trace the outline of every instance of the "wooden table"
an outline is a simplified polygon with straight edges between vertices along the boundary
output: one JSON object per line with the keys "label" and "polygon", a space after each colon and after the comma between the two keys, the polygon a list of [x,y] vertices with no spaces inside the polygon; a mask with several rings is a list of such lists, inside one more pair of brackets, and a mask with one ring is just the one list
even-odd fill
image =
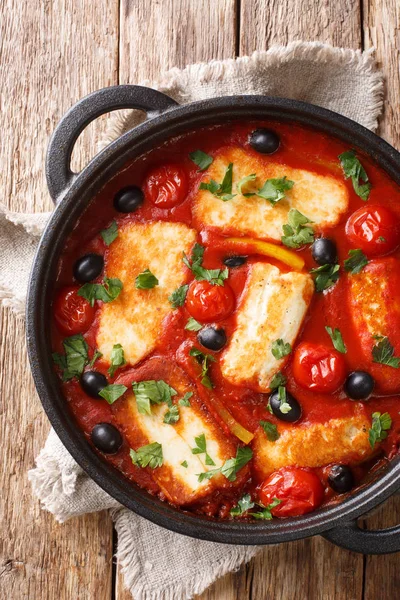
{"label": "wooden table", "polygon": [[[400,33],[400,5],[398,0],[203,0],[35,0],[3,0],[1,5],[0,78],[2,89],[0,199],[12,209],[32,212],[52,209],[44,178],[44,157],[49,136],[65,110],[82,96],[101,87],[156,78],[160,72],[171,67],[216,58],[233,57],[296,39],[317,40],[360,49],[376,46],[378,59],[387,77],[387,95],[380,133],[400,148],[399,63]],[[127,600],[131,597],[123,588],[122,579],[112,557],[116,541],[111,520],[107,513],[91,515],[60,525],[33,499],[26,475],[50,430],[30,376],[24,344],[24,324],[5,308],[1,314],[1,420],[2,468],[1,473],[2,523],[0,597],[14,600]],[[367,557],[340,550],[319,537],[265,549],[257,558],[234,574],[225,576],[201,596],[202,600],[388,599],[399,598],[400,574],[399,555]],[[84,165],[94,151],[95,138],[106,123],[104,118],[84,132],[74,155],[74,166]],[[366,525],[372,528],[391,525],[400,521],[400,501],[399,497],[390,501]]]}

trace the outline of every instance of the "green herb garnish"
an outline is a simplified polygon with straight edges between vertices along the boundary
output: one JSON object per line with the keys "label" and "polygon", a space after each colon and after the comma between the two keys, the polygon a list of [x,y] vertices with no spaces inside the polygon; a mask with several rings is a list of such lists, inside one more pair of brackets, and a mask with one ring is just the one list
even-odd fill
{"label": "green herb garnish", "polygon": [[230,515],[234,517],[243,515],[246,512],[250,509],[254,507],[255,505],[251,498],[251,494],[245,494],[240,500],[239,498],[237,505],[233,507],[230,511]]}
{"label": "green herb garnish", "polygon": [[115,344],[112,349],[110,358],[111,364],[108,370],[109,376],[113,378],[117,369],[127,364],[124,356],[124,352],[123,348],[121,344]]}
{"label": "green herb garnish", "polygon": [[260,505],[262,509],[261,511],[253,513],[248,513],[252,516],[257,519],[270,520],[273,518],[272,515],[271,510],[281,503],[282,501],[276,498],[272,499],[274,500],[266,507],[263,507]]}
{"label": "green herb garnish", "polygon": [[163,457],[162,446],[157,441],[152,443],[141,447],[136,450],[130,449],[130,456],[134,465],[138,466],[143,468],[148,466],[153,469],[157,468],[162,466],[163,462]]}
{"label": "green herb garnish", "polygon": [[206,354],[193,346],[189,352],[189,355],[194,357],[201,366],[202,368],[200,378],[201,376],[201,382],[206,388],[211,389],[214,387],[212,383],[208,373],[209,367],[209,362],[215,362],[215,359],[212,355]]}
{"label": "green herb garnish", "polygon": [[200,185],[199,189],[208,191],[221,200],[226,201],[233,199],[236,195],[232,193],[232,179],[233,175],[232,171],[233,167],[233,163],[230,163],[227,168],[221,185],[212,179],[208,183],[203,181]]}
{"label": "green herb garnish", "polygon": [[394,349],[387,336],[374,336],[378,343],[373,346],[372,351],[373,362],[389,366],[395,368],[400,368],[400,357],[394,357]]}
{"label": "green herb garnish", "polygon": [[368,260],[364,254],[361,249],[354,249],[348,251],[349,258],[344,260],[344,267],[346,271],[351,273],[356,274],[362,271],[364,267],[368,264]]}
{"label": "green herb garnish", "polygon": [[278,391],[278,395],[280,402],[280,404],[279,409],[282,414],[286,414],[290,412],[292,409],[289,403],[287,402],[286,389],[284,386],[279,386]]}
{"label": "green herb garnish", "polygon": [[375,444],[382,441],[386,439],[388,435],[387,431],[391,428],[392,420],[390,416],[387,412],[383,414],[379,412],[372,413],[372,423],[371,427],[369,431],[369,441],[372,448],[374,448]]}
{"label": "green herb garnish", "polygon": [[188,467],[188,463],[186,460],[182,462],[181,465],[182,467],[186,468]]}
{"label": "green herb garnish", "polygon": [[192,251],[191,263],[184,252],[183,255],[183,262],[193,273],[197,281],[207,280],[211,285],[223,286],[226,279],[228,278],[229,272],[227,268],[222,270],[218,269],[206,269],[202,267],[204,248],[200,244],[196,243]]}
{"label": "green herb garnish", "polygon": [[207,169],[212,163],[213,162],[213,158],[211,156],[200,150],[195,150],[197,151],[192,152],[189,154],[189,158],[198,166],[199,170],[199,171],[203,171]]}
{"label": "green herb garnish", "polygon": [[109,384],[100,391],[99,395],[107,401],[111,405],[119,398],[123,395],[128,388],[126,386],[119,384]]}
{"label": "green herb garnish", "polygon": [[236,476],[239,470],[249,462],[253,456],[252,451],[249,447],[238,447],[236,457],[227,460],[221,468],[215,469],[205,472],[198,474],[198,481],[201,482],[205,479],[210,479],[219,473],[222,473],[228,480],[232,482],[236,480]]}
{"label": "green herb garnish", "polygon": [[196,437],[195,436],[195,441],[196,447],[191,450],[193,455],[194,454],[200,454],[205,453],[205,464],[209,466],[215,466],[215,462],[212,459],[207,452],[206,447],[206,441],[205,434],[203,433]]}
{"label": "green herb garnish", "polygon": [[310,244],[314,242],[314,233],[312,228],[307,225],[313,223],[296,209],[291,208],[288,214],[288,224],[283,225],[283,231],[284,235],[280,238],[283,244],[291,248],[299,248],[306,244]]}
{"label": "green herb garnish", "polygon": [[346,179],[351,178],[353,186],[355,192],[362,200],[367,201],[369,197],[370,191],[372,186],[369,182],[368,176],[360,161],[356,156],[355,150],[350,150],[339,155],[339,159]]}
{"label": "green herb garnish", "polygon": [[106,229],[101,231],[100,234],[105,244],[108,246],[118,237],[118,227],[116,221],[113,221],[110,226]]}
{"label": "green herb garnish", "polygon": [[313,268],[310,272],[313,274],[315,274],[314,281],[316,292],[321,292],[325,290],[330,288],[339,278],[340,273],[339,272],[340,268],[338,264],[326,264],[317,268]]}
{"label": "green herb garnish", "polygon": [[273,342],[271,348],[271,352],[275,358],[276,359],[278,360],[290,354],[292,350],[291,346],[289,343],[285,343],[282,339],[277,339],[277,340]]}
{"label": "green herb garnish", "polygon": [[174,424],[179,421],[180,416],[179,414],[179,410],[178,406],[174,405],[168,409],[164,416],[163,422],[167,424]]}
{"label": "green herb garnish", "polygon": [[135,282],[135,287],[138,289],[151,289],[159,285],[159,281],[155,275],[148,269],[147,269],[141,273],[136,277]]}
{"label": "green herb garnish", "polygon": [[178,288],[170,295],[168,299],[174,309],[182,306],[184,304],[186,297],[188,291],[189,285],[185,284],[187,285],[183,285]]}
{"label": "green herb garnish", "polygon": [[88,362],[89,367],[93,367],[94,363],[104,355],[99,351],[96,349],[92,357],[92,358],[89,363]]}
{"label": "green herb garnish", "polygon": [[190,405],[190,399],[193,395],[193,392],[187,392],[178,402],[178,404],[182,406],[189,407]]}
{"label": "green herb garnish", "polygon": [[172,397],[177,394],[176,390],[171,387],[163,380],[146,380],[148,381],[134,382],[132,386],[135,396],[139,413],[144,414],[151,415],[151,404],[161,404],[165,402],[169,407],[172,407]]}
{"label": "green herb garnish", "polygon": [[89,302],[92,307],[94,305],[95,300],[99,300],[105,303],[111,302],[119,296],[123,288],[122,282],[117,278],[108,279],[106,276],[102,284],[94,283],[87,283],[80,287],[77,293],[80,296],[84,298]]}
{"label": "green herb garnish", "polygon": [[75,377],[80,377],[84,371],[84,367],[88,364],[88,345],[82,335],[78,334],[67,338],[63,340],[63,345],[65,354],[53,353],[52,356],[54,363],[63,371],[62,375],[63,381],[67,381]]}
{"label": "green herb garnish", "polygon": [[267,421],[260,421],[260,424],[266,434],[268,440],[271,441],[276,441],[280,436],[278,431],[276,425],[273,424]]}
{"label": "green herb garnish", "polygon": [[270,389],[273,390],[277,389],[279,386],[283,386],[285,385],[287,381],[286,379],[280,371],[278,371],[273,377],[269,385]]}
{"label": "green herb garnish", "polygon": [[325,328],[330,337],[334,347],[336,350],[344,354],[348,351],[342,337],[342,335],[339,329],[338,328],[332,329],[331,327],[327,326]]}
{"label": "green herb garnish", "polygon": [[186,330],[197,332],[198,331],[202,328],[202,325],[196,320],[192,317],[190,317],[185,327]]}
{"label": "green herb garnish", "polygon": [[286,177],[280,178],[267,179],[261,189],[257,192],[257,196],[258,196],[267,200],[274,206],[277,202],[285,197],[285,192],[293,188],[294,182],[290,180],[289,181]]}

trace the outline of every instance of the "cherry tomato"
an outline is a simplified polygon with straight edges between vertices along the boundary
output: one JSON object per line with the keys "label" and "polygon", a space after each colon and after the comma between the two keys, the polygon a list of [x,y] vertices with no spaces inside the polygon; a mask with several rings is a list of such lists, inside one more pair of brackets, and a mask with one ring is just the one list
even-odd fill
{"label": "cherry tomato", "polygon": [[223,286],[212,285],[207,281],[194,281],[190,284],[187,296],[186,303],[187,308],[192,317],[201,322],[206,323],[214,321],[218,321],[227,317],[233,311],[235,304],[235,298],[232,290],[226,282]]}
{"label": "cherry tomato", "polygon": [[293,374],[296,381],[302,386],[306,388],[317,392],[330,393],[336,391],[340,385],[344,382],[346,375],[346,365],[343,356],[335,350],[321,344],[317,344],[309,342],[303,342],[295,349],[293,360]]}
{"label": "cherry tomato", "polygon": [[65,334],[72,335],[82,333],[88,329],[94,318],[95,310],[86,299],[77,295],[78,287],[68,287],[61,290],[56,298],[54,306],[54,313],[56,324],[59,330]]}
{"label": "cherry tomato", "polygon": [[382,206],[368,205],[357,210],[351,215],[346,224],[346,233],[349,239],[356,247],[362,249],[368,256],[384,255],[394,250],[400,244],[400,233],[399,224],[396,216],[388,209]]}
{"label": "cherry tomato", "polygon": [[324,495],[324,489],[318,477],[314,472],[298,467],[285,467],[271,474],[264,482],[259,490],[259,494],[260,500],[264,506],[269,506],[273,501],[275,497],[282,502],[270,511],[274,517],[289,517],[303,515],[317,508],[322,502]]}
{"label": "cherry tomato", "polygon": [[169,164],[154,168],[148,174],[143,188],[146,197],[155,205],[160,208],[171,208],[180,203],[184,200],[187,193],[188,187],[185,171],[180,167],[173,164]]}

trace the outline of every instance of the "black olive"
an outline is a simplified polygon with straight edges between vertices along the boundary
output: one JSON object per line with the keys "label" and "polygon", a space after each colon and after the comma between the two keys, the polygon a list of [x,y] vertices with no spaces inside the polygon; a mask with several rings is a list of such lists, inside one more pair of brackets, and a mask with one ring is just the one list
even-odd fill
{"label": "black olive", "polygon": [[316,262],[320,265],[331,264],[335,264],[337,261],[337,250],[336,245],[334,241],[328,238],[321,238],[316,239],[311,248],[312,256]]}
{"label": "black olive", "polygon": [[272,130],[268,129],[261,128],[256,130],[251,133],[249,142],[251,147],[258,152],[264,154],[271,154],[277,151],[280,145],[280,139],[276,132]]}
{"label": "black olive", "polygon": [[98,254],[91,253],[83,256],[76,261],[73,268],[73,272],[75,279],[79,282],[84,283],[92,281],[98,277],[102,271],[104,266],[104,260],[102,256]]}
{"label": "black olive", "polygon": [[374,380],[372,376],[367,372],[363,371],[354,371],[348,375],[344,385],[344,390],[346,394],[350,399],[355,400],[364,400],[368,398],[371,394],[373,390],[374,386]]}
{"label": "black olive", "polygon": [[96,448],[105,453],[110,454],[116,453],[120,448],[123,442],[122,436],[118,429],[109,423],[100,423],[95,425],[91,433],[91,439]]}
{"label": "black olive", "polygon": [[100,398],[99,394],[102,389],[108,385],[106,377],[101,373],[97,371],[85,371],[81,377],[80,382],[83,389],[88,395],[94,398]]}
{"label": "black olive", "polygon": [[227,267],[232,268],[238,267],[246,263],[248,257],[244,256],[229,256],[224,259],[223,262]]}
{"label": "black olive", "polygon": [[226,343],[227,339],[225,331],[222,328],[218,329],[210,326],[203,329],[198,333],[198,339],[201,345],[208,349],[215,351],[221,350]]}
{"label": "black olive", "polygon": [[332,467],[328,476],[328,480],[329,484],[333,490],[339,493],[344,493],[349,491],[353,488],[354,484],[354,477],[351,469],[348,465],[338,464]]}
{"label": "black olive", "polygon": [[125,213],[129,213],[134,211],[138,209],[141,204],[143,203],[144,197],[142,190],[136,186],[130,186],[122,189],[115,195],[114,200],[114,208],[119,212]]}
{"label": "black olive", "polygon": [[270,395],[269,402],[271,408],[274,415],[279,419],[283,421],[290,422],[295,422],[299,420],[301,416],[302,412],[300,405],[296,399],[286,390],[286,398],[285,403],[290,406],[290,410],[287,412],[281,412],[281,401],[279,395],[279,391],[277,390]]}

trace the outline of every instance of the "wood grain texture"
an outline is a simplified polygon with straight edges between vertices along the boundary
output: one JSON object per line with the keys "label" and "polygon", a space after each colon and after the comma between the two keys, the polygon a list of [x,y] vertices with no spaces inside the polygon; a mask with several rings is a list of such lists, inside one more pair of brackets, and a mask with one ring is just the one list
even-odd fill
{"label": "wood grain texture", "polygon": [[[48,139],[57,121],[71,104],[90,91],[116,82],[118,41],[118,1],[98,0],[94,3],[62,0],[28,2],[2,1],[0,25],[1,137],[0,199],[12,209],[31,212],[51,209],[52,205],[45,185],[44,160]],[[0,476],[2,529],[0,548],[0,597],[15,600],[35,600],[111,598],[112,522],[107,514],[90,515],[59,526],[50,514],[41,510],[38,501],[34,499],[26,474],[43,445],[50,428],[34,388],[23,343],[25,333],[23,323],[15,319],[9,310],[3,309],[0,316],[0,380],[2,467]],[[93,147],[94,129],[82,138],[77,158],[84,161]]]}

